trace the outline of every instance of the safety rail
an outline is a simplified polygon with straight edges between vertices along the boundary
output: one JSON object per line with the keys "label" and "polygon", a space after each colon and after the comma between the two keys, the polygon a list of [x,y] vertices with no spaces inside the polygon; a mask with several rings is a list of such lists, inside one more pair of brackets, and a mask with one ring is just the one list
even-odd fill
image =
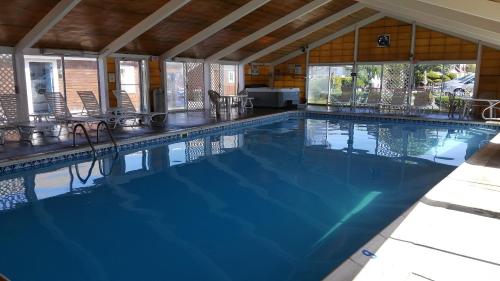
{"label": "safety rail", "polygon": [[108,125],[105,121],[100,121],[97,126],[96,141],[97,145],[99,142],[99,129],[103,124],[105,127],[109,137],[115,148],[115,152],[116,150],[117,152],[118,148],[117,144],[112,135],[110,129]]}
{"label": "safety rail", "polygon": [[76,138],[75,136],[78,128],[80,127],[84,133],[85,136],[88,143],[92,150],[94,157],[96,156],[96,152],[94,147],[92,143],[89,135],[86,129],[82,123],[79,123],[73,126],[73,147],[76,147]]}
{"label": "safety rail", "polygon": [[[500,110],[500,101],[498,101],[494,103],[485,108],[482,112],[482,116],[483,120],[488,121],[500,121],[500,118],[494,117],[493,118],[494,114],[493,111]],[[486,112],[489,111],[489,117],[486,116]]]}

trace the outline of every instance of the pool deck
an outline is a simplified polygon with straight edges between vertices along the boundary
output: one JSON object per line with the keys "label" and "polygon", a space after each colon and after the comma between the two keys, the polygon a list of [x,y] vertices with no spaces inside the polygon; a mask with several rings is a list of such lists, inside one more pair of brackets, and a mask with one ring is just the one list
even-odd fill
{"label": "pool deck", "polygon": [[432,189],[406,212],[364,246],[327,277],[325,281],[341,281],[348,280],[365,281],[382,280],[386,281],[419,280],[454,280],[500,280],[500,244],[498,240],[500,236],[500,133],[488,144],[475,154]]}

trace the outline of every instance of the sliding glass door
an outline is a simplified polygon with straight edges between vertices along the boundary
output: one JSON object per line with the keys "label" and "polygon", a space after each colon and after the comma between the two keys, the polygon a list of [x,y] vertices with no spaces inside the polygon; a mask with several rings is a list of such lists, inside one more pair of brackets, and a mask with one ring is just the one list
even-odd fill
{"label": "sliding glass door", "polygon": [[184,67],[184,63],[178,62],[166,62],[166,89],[168,109],[170,111],[187,110],[186,87],[186,83]]}
{"label": "sliding glass door", "polygon": [[120,60],[119,62],[120,78],[120,90],[125,91],[131,99],[132,103],[137,111],[141,111],[143,109],[142,94],[143,89],[142,88],[142,65],[140,60]]}
{"label": "sliding glass door", "polygon": [[308,103],[311,104],[326,105],[331,104],[342,95],[352,94],[352,79],[351,74],[353,70],[352,65],[338,65],[326,66],[320,65],[322,66],[310,66],[308,75],[309,77],[308,94],[307,92],[308,99]]}

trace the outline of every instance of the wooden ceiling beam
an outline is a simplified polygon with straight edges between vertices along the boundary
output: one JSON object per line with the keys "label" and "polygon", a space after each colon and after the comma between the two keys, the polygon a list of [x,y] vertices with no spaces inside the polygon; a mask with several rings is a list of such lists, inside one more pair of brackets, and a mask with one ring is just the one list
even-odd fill
{"label": "wooden ceiling beam", "polygon": [[246,64],[254,61],[264,56],[288,45],[312,33],[333,23],[351,14],[359,11],[365,7],[363,4],[357,3],[334,14],[294,34],[264,49],[240,61],[240,64]]}
{"label": "wooden ceiling beam", "polygon": [[225,57],[225,56],[229,55],[243,47],[274,31],[282,27],[296,19],[332,1],[333,0],[315,0],[279,19],[244,38],[221,50],[207,58],[208,61],[215,61]]}
{"label": "wooden ceiling beam", "polygon": [[477,0],[473,1],[469,0],[417,0],[417,1],[425,3],[447,9],[474,16],[493,21],[500,22],[500,4],[492,1],[486,0]]}
{"label": "wooden ceiling beam", "polygon": [[26,49],[31,47],[35,44],[55,25],[77,5],[81,0],[61,0],[58,4],[37,23],[16,45],[15,48],[16,53],[22,52]]}
{"label": "wooden ceiling beam", "polygon": [[163,60],[167,59],[171,59],[197,44],[202,41],[208,38],[222,29],[226,27],[269,2],[271,0],[252,0],[218,21],[204,29],[188,39],[178,45],[167,51],[162,54],[161,56]]}
{"label": "wooden ceiling beam", "polygon": [[404,18],[408,20],[441,32],[453,34],[455,36],[468,40],[481,41],[494,46],[500,46],[500,33],[485,29],[479,26],[468,23],[465,23],[463,18],[458,16],[453,16],[449,13],[445,13],[417,5],[418,3],[414,1],[397,0],[358,0],[358,1],[373,9],[380,11],[390,16]]}
{"label": "wooden ceiling beam", "polygon": [[151,28],[178,10],[191,1],[192,0],[171,0],[165,4],[149,16],[144,19],[105,47],[100,51],[100,56],[107,56],[119,50],[127,44],[132,41]]}
{"label": "wooden ceiling beam", "polygon": [[[378,13],[356,23],[346,27],[334,33],[312,43],[308,45],[308,49],[313,49],[321,46],[329,42],[356,30],[356,28],[362,27],[372,23],[383,18],[385,14]],[[304,53],[303,49],[299,49],[270,63],[272,67],[273,66],[280,64],[300,55]]]}

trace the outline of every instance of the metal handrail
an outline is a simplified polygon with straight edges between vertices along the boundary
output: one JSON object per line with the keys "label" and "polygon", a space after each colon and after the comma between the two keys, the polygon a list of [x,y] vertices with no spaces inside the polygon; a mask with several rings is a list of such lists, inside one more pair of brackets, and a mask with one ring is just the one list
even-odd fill
{"label": "metal handrail", "polygon": [[97,128],[96,141],[98,145],[99,141],[99,127],[100,129],[101,125],[104,125],[108,134],[109,137],[115,148],[115,152],[118,149],[117,144],[112,135],[108,125],[105,121],[102,121],[98,123]]}
{"label": "metal handrail", "polygon": [[500,118],[485,117],[487,116],[485,115],[487,111],[492,110],[500,109],[500,107],[496,107],[500,105],[500,101],[498,101],[494,103],[485,108],[482,112],[482,116],[483,120],[488,121],[500,121]]}
{"label": "metal handrail", "polygon": [[91,148],[93,152],[94,157],[96,156],[96,152],[94,147],[91,141],[88,133],[86,129],[83,124],[79,123],[74,126],[73,127],[73,147],[76,147],[76,139],[75,137],[78,127],[82,128],[83,131],[88,143]]}

